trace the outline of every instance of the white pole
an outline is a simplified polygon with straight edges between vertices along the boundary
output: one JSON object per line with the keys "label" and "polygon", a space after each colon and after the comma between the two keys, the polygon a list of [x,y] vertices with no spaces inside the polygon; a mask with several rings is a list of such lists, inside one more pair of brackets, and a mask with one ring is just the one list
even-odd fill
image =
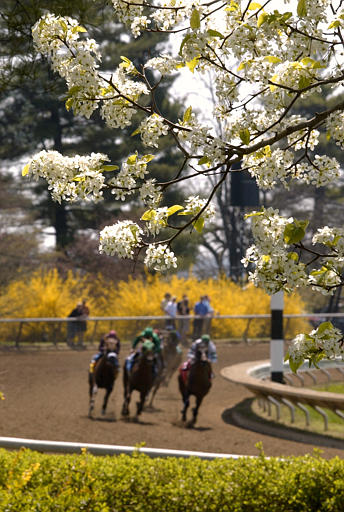
{"label": "white pole", "polygon": [[271,295],[271,335],[270,350],[271,372],[271,380],[275,382],[283,383],[283,372],[284,350],[283,318],[284,298],[283,290]]}

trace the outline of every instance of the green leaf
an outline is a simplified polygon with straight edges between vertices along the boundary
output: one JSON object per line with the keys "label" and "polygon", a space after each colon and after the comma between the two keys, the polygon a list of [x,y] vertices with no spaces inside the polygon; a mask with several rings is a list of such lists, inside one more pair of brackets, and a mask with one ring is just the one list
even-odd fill
{"label": "green leaf", "polygon": [[120,57],[122,60],[122,61],[127,65],[123,67],[129,67],[132,63],[128,58],[124,56],[120,56]]}
{"label": "green leaf", "polygon": [[247,128],[245,129],[240,131],[239,134],[240,138],[245,145],[248,145],[250,141],[250,133],[248,129]]}
{"label": "green leaf", "polygon": [[209,29],[208,28],[207,33],[212,37],[218,37],[222,39],[224,39],[224,36],[219,32],[215,30]]}
{"label": "green leaf", "polygon": [[306,0],[299,0],[298,2],[297,9],[297,13],[299,17],[304,17],[307,13],[306,4]]}
{"label": "green leaf", "polygon": [[333,22],[329,24],[328,28],[336,28],[340,27],[341,23],[339,20],[334,20],[336,21],[331,21]]}
{"label": "green leaf", "polygon": [[71,107],[72,108],[74,100],[73,98],[69,98],[65,103],[65,107],[67,111],[70,111]]}
{"label": "green leaf", "polygon": [[269,56],[264,57],[264,61],[266,61],[272,63],[279,63],[283,61],[279,58],[271,55]]}
{"label": "green leaf", "polygon": [[169,207],[167,211],[168,212],[168,216],[170,216],[177,212],[178,211],[183,210],[184,208],[183,206],[179,205],[174,205],[170,207]]}
{"label": "green leaf", "polygon": [[179,55],[181,56],[182,54],[182,50],[187,41],[192,37],[192,34],[190,33],[188,33],[184,38],[181,44],[179,51]]}
{"label": "green leaf", "polygon": [[194,9],[191,15],[190,23],[190,27],[194,30],[200,28],[200,15],[198,10],[196,9]]}
{"label": "green leaf", "polygon": [[295,360],[290,357],[289,358],[289,363],[290,369],[291,369],[293,373],[297,373],[297,371],[302,365],[304,361],[303,359],[299,360]]}
{"label": "green leaf", "polygon": [[206,164],[209,167],[211,163],[209,159],[209,157],[205,156],[204,156],[198,161],[198,165],[202,165]]}
{"label": "green leaf", "polygon": [[127,164],[131,165],[135,164],[136,160],[137,162],[137,156],[139,155],[135,154],[132,154],[134,155],[129,156],[127,160]]}
{"label": "green leaf", "polygon": [[296,220],[292,223],[287,224],[284,230],[284,239],[285,243],[290,244],[295,244],[301,241],[305,235],[305,231],[308,225],[308,221],[300,221]]}
{"label": "green leaf", "polygon": [[199,62],[200,56],[201,55],[195,57],[195,58],[188,62],[186,62],[186,65],[192,73],[193,73]]}
{"label": "green leaf", "polygon": [[68,91],[68,95],[70,96],[74,96],[73,95],[81,90],[81,87],[79,86],[72,86]]}
{"label": "green leaf", "polygon": [[116,170],[117,170],[120,168],[116,165],[104,165],[101,167],[101,171],[106,172],[110,172]]}
{"label": "green leaf", "polygon": [[203,217],[199,217],[196,221],[193,222],[193,225],[194,227],[198,233],[202,233],[204,226],[204,219]]}
{"label": "green leaf", "polygon": [[261,8],[262,6],[262,5],[256,2],[250,2],[249,7],[248,5],[248,10],[256,10]]}
{"label": "green leaf", "polygon": [[322,334],[327,330],[332,330],[334,328],[333,324],[329,321],[325,321],[327,322],[323,322],[318,326],[317,331],[318,334]]}
{"label": "green leaf", "polygon": [[183,117],[183,121],[187,123],[190,120],[192,112],[192,108],[190,105],[185,112]]}
{"label": "green leaf", "polygon": [[245,220],[251,217],[261,216],[264,215],[264,212],[253,212],[251,213],[245,214],[244,216],[244,220]]}
{"label": "green leaf", "polygon": [[263,12],[258,16],[257,23],[257,28],[260,28],[267,20],[269,16],[267,13]]}
{"label": "green leaf", "polygon": [[154,209],[150,209],[145,212],[144,213],[141,217],[141,220],[149,221],[150,220],[154,218],[155,218],[156,212]]}
{"label": "green leaf", "polygon": [[73,27],[72,30],[73,33],[82,32],[87,32],[87,29],[81,26],[75,26],[77,27]]}
{"label": "green leaf", "polygon": [[312,82],[310,78],[306,76],[301,76],[298,83],[299,89],[303,89],[309,86]]}
{"label": "green leaf", "polygon": [[22,176],[26,176],[29,172],[30,168],[30,163],[26,164],[22,170]]}
{"label": "green leaf", "polygon": [[145,155],[142,158],[143,161],[147,163],[151,161],[155,158],[155,155],[149,154]]}

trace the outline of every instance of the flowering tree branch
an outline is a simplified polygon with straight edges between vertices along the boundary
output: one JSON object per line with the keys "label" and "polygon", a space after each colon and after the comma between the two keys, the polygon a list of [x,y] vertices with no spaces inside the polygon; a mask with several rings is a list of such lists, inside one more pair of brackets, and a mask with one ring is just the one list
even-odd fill
{"label": "flowering tree branch", "polygon": [[[141,137],[144,145],[159,153],[160,138],[168,135],[175,150],[183,154],[183,163],[171,180],[157,182],[149,176],[149,164],[156,155],[149,153],[144,155],[132,154],[125,161],[110,163],[106,154],[65,157],[54,151],[45,151],[33,156],[22,173],[34,178],[45,177],[55,201],[101,200],[105,188],[110,188],[116,199],[123,200],[135,192],[146,208],[139,222],[125,221],[104,228],[100,235],[100,251],[126,258],[135,258],[142,250],[147,265],[162,271],[177,265],[172,242],[183,231],[191,228],[201,232],[206,222],[210,222],[215,213],[212,198],[238,163],[253,175],[262,189],[271,189],[278,182],[288,187],[293,179],[318,187],[327,185],[340,178],[341,170],[337,160],[315,150],[321,129],[340,146],[344,147],[344,102],[341,94],[344,78],[342,67],[344,14],[342,3],[329,0],[286,2],[278,11],[273,1],[269,0],[263,4],[248,0],[211,0],[158,0],[154,3],[143,0],[112,0],[117,18],[128,26],[136,38],[143,31],[185,33],[177,55],[167,54],[148,60],[139,71],[126,56],[111,75],[100,72],[101,56],[97,43],[86,36],[76,20],[47,14],[33,28],[33,38],[38,51],[50,59],[53,69],[65,78],[68,90],[66,108],[89,118],[97,108],[105,123],[112,128],[135,126],[133,134]],[[255,242],[248,250],[243,263],[253,269],[249,278],[270,293],[307,285],[328,294],[343,284],[344,264],[344,230],[325,226],[317,231],[308,245],[304,242],[308,222],[283,218],[277,210],[263,209],[249,216]],[[177,121],[166,118],[158,110],[155,95],[164,78],[183,69],[193,73],[213,73],[215,104],[213,114],[216,123],[221,126],[220,136],[197,114],[203,105],[187,106],[182,119]],[[298,338],[289,355],[294,369],[306,357],[316,363],[320,357],[342,355],[342,336],[327,322],[314,333]],[[210,190],[206,198],[192,194],[183,205],[159,206],[167,188],[193,181],[199,177],[209,178]],[[295,115],[295,111],[324,85],[330,86],[338,100],[334,107],[326,108],[310,117]],[[153,70],[155,82],[151,84],[145,72]],[[304,254],[312,256],[308,263],[304,263]],[[141,121],[136,122],[135,113],[141,113]],[[115,176],[107,179],[107,171],[113,171]]]}

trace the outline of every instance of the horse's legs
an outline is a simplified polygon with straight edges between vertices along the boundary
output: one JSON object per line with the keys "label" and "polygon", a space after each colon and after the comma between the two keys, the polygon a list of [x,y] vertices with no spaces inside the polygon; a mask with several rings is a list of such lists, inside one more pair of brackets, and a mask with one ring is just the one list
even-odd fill
{"label": "horse's legs", "polygon": [[94,385],[90,386],[90,394],[89,413],[89,418],[91,418],[93,417],[93,413],[95,401],[95,397],[97,393],[98,389],[97,385],[96,384],[92,384]]}
{"label": "horse's legs", "polygon": [[192,410],[193,418],[191,422],[190,421],[190,426],[193,426],[196,422],[197,417],[199,408],[203,400],[203,396],[197,396],[196,399],[196,404],[194,408]]}
{"label": "horse's legs", "polygon": [[182,421],[185,422],[186,420],[186,418],[187,410],[190,404],[189,395],[185,393],[184,395],[183,393],[183,401],[184,405],[182,411],[181,410],[182,417]]}
{"label": "horse's legs", "polygon": [[148,405],[149,407],[153,407],[153,401],[156,394],[161,384],[161,380],[159,380],[153,388],[151,392],[150,400]]}
{"label": "horse's legs", "polygon": [[137,407],[136,420],[138,417],[141,413],[143,409],[144,404],[147,393],[146,391],[140,391],[140,401],[139,401],[136,403]]}
{"label": "horse's legs", "polygon": [[106,388],[105,396],[104,394],[104,399],[102,409],[102,415],[105,415],[107,404],[109,397],[112,391],[112,387],[107,389]]}

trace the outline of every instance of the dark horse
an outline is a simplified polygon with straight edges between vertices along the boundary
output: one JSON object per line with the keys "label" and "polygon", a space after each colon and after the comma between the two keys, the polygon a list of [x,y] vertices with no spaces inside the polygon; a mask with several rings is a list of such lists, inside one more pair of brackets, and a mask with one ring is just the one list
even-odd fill
{"label": "dark horse", "polygon": [[92,373],[89,373],[89,395],[90,399],[89,406],[89,417],[92,418],[94,409],[95,397],[99,388],[105,388],[105,394],[102,409],[102,415],[105,414],[109,397],[113,389],[114,383],[119,371],[118,362],[116,365],[115,357],[117,360],[117,356],[111,349],[107,349],[103,356],[98,360]]}
{"label": "dark horse", "polygon": [[162,358],[163,364],[154,382],[149,402],[149,407],[153,407],[153,401],[156,394],[161,385],[168,386],[172,376],[182,362],[182,351],[179,346],[179,339],[176,331],[163,331],[161,335],[163,342]]}
{"label": "dark horse", "polygon": [[143,409],[145,400],[153,384],[154,378],[153,371],[154,359],[154,344],[147,339],[142,345],[140,352],[137,355],[133,365],[129,372],[127,366],[127,360],[124,364],[123,371],[124,401],[122,409],[122,416],[129,416],[129,406],[131,395],[134,390],[138,391],[140,395],[140,400],[136,403],[137,409],[135,419],[137,420]]}
{"label": "dark horse", "polygon": [[191,365],[187,375],[186,380],[185,381],[181,372],[178,376],[179,389],[182,395],[183,403],[184,405],[182,411],[182,421],[186,423],[186,416],[187,410],[190,404],[190,396],[194,395],[196,400],[196,404],[192,411],[193,416],[191,421],[187,425],[193,427],[196,422],[198,411],[204,397],[209,391],[211,387],[211,365],[207,357],[207,350],[201,348],[196,351],[195,360]]}

